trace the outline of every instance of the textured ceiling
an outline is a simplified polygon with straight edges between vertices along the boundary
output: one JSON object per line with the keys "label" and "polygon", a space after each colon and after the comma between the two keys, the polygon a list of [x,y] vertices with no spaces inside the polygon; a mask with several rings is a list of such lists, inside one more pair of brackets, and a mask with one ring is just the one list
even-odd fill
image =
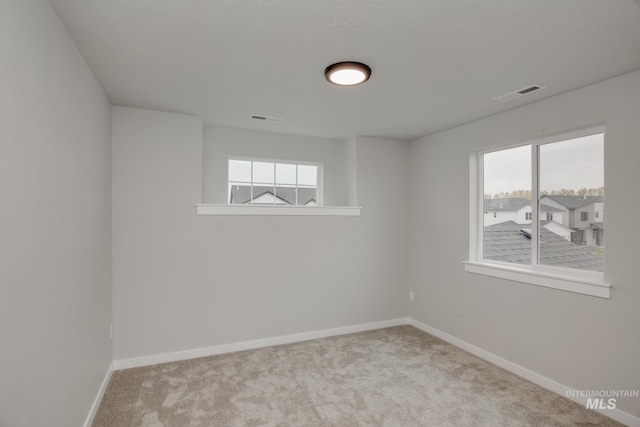
{"label": "textured ceiling", "polygon": [[[337,138],[362,135],[412,139],[605,79],[640,69],[640,2],[632,0],[319,0],[51,0],[86,60],[114,105],[138,107],[200,115],[208,124]],[[333,86],[324,80],[324,67],[343,59],[367,63],[374,71],[368,83],[350,88]],[[547,89],[501,104],[492,98],[532,84],[546,85]],[[247,119],[252,114],[285,118],[282,123],[255,122]]]}

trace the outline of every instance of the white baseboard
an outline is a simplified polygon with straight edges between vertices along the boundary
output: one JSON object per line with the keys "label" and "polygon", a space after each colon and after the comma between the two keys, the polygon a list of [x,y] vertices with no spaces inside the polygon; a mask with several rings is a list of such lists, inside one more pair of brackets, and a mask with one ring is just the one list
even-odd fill
{"label": "white baseboard", "polygon": [[118,370],[197,358],[253,349],[304,341],[359,332],[409,324],[409,317],[343,327],[276,337],[242,342],[188,350],[119,360],[114,360],[114,370]]}
{"label": "white baseboard", "polygon": [[84,427],[91,427],[101,401],[104,395],[112,374],[114,370],[114,362],[112,362],[109,367],[104,378],[97,395],[93,403],[90,411],[84,424]]}
{"label": "white baseboard", "polygon": [[[571,390],[571,388],[507,360],[502,358],[462,340],[437,329],[409,317],[409,324],[421,330],[439,338],[451,344],[477,356],[491,363],[558,394],[562,396],[566,396],[566,391]],[[619,422],[631,427],[640,427],[640,418],[620,410],[616,409],[596,410],[598,412]],[[585,407],[588,399],[579,397],[567,397]]]}

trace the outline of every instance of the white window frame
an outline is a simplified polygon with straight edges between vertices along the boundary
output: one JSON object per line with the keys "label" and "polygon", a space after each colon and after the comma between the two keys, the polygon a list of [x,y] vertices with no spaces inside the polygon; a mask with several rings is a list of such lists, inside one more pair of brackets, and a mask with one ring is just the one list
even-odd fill
{"label": "white window frame", "polygon": [[540,286],[588,295],[604,298],[610,298],[611,284],[606,282],[604,272],[595,272],[564,267],[550,266],[538,263],[538,229],[539,201],[537,197],[533,197],[532,203],[531,238],[532,245],[531,265],[523,265],[483,259],[483,200],[484,196],[483,185],[483,164],[482,159],[484,154],[527,145],[531,145],[532,195],[538,195],[538,148],[543,145],[600,133],[606,134],[604,125],[602,125],[533,140],[480,150],[470,153],[470,237],[469,260],[464,262],[466,272],[479,274]]}
{"label": "white window frame", "polygon": [[[318,162],[298,161],[264,158],[237,156],[229,156],[226,163],[227,167],[227,204],[231,205],[230,201],[231,191],[228,178],[228,173],[229,161],[235,160],[238,161],[263,162],[268,163],[279,164],[296,165],[296,188],[309,188],[309,186],[298,187],[297,180],[297,166],[314,166],[317,168],[316,185],[316,207],[323,207],[323,164]],[[297,205],[288,205],[291,206],[295,206],[299,208],[309,208],[313,206]],[[255,204],[249,203],[250,206],[273,206],[266,204]],[[250,184],[253,189],[254,184],[252,175]]]}
{"label": "white window frame", "polygon": [[[227,202],[223,204],[196,204],[196,214],[206,216],[329,216],[361,216],[362,206],[324,206],[323,187],[324,170],[322,163],[315,162],[240,156],[231,155],[227,157],[226,170]],[[316,186],[317,196],[316,205],[291,205],[243,204],[230,204],[228,169],[229,160],[247,161],[316,166],[318,171]]]}

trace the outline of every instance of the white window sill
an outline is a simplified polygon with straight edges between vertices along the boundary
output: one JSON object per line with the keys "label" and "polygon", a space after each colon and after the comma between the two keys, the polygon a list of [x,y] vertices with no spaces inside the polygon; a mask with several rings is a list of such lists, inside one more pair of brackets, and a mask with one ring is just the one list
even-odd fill
{"label": "white window sill", "polygon": [[275,205],[237,205],[215,204],[196,204],[197,215],[250,215],[273,216],[360,216],[362,207],[340,206],[293,206],[287,205],[283,206]]}
{"label": "white window sill", "polygon": [[497,265],[481,262],[464,261],[466,271],[472,273],[484,275],[545,287],[609,299],[610,295],[611,285],[602,281],[585,278],[569,276],[564,276],[559,274],[535,271],[526,267]]}

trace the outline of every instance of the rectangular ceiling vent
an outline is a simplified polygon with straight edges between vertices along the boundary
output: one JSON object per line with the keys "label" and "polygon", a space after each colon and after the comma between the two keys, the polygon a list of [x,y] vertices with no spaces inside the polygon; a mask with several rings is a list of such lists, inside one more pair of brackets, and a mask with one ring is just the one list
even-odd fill
{"label": "rectangular ceiling vent", "polygon": [[546,87],[539,85],[530,85],[530,86],[523,88],[519,90],[502,95],[493,99],[497,101],[504,102],[512,100],[531,93],[539,91],[546,88]]}
{"label": "rectangular ceiling vent", "polygon": [[268,122],[275,123],[281,123],[283,120],[283,118],[279,118],[261,115],[252,115],[248,117],[252,120]]}

